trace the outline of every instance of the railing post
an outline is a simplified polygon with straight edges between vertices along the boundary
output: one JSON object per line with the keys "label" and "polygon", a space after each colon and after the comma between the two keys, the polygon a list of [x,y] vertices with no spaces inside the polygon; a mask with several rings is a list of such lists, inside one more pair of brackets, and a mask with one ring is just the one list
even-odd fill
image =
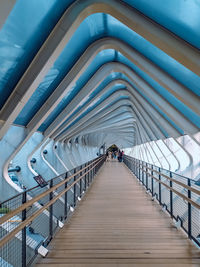
{"label": "railing post", "polygon": [[93,161],[91,161],[91,165],[92,164],[90,168],[90,180],[92,183],[93,177],[93,168],[92,170],[93,166]]}
{"label": "railing post", "polygon": [[137,164],[138,172],[137,172],[139,180],[140,180],[140,172],[139,165],[140,167],[139,163],[140,165],[140,160],[138,160]]}
{"label": "railing post", "polygon": [[[192,239],[191,238],[192,234],[191,232],[192,224],[192,219],[191,221],[192,217],[191,204],[191,203],[188,202],[188,238]],[[191,192],[188,188],[188,198],[191,199]],[[192,180],[188,179],[188,186],[191,187],[191,181]]]}
{"label": "railing post", "polygon": [[84,168],[85,168],[84,173],[85,173],[84,178],[84,188],[86,192],[87,186],[87,182],[86,178],[87,180],[86,175],[87,170],[86,165],[87,167],[86,162]]}
{"label": "railing post", "polygon": [[149,189],[148,186],[148,163],[146,163],[146,185],[147,191]]}
{"label": "railing post", "polygon": [[94,178],[94,162],[92,162],[92,181]]}
{"label": "railing post", "polygon": [[144,180],[144,172],[143,167],[144,169],[143,162],[144,161],[140,161],[142,162],[142,181],[143,185],[145,185]]}
{"label": "railing post", "polygon": [[[93,166],[97,163],[93,164],[95,163],[93,161],[91,169],[92,167],[93,169],[92,170],[92,176],[94,179],[95,174],[95,167]],[[93,167],[94,167],[94,168],[93,168]]]}
{"label": "railing post", "polygon": [[[80,180],[80,198],[82,195],[82,177]],[[82,171],[80,173],[80,178],[82,175]],[[82,164],[80,168],[82,170]]]}
{"label": "railing post", "polygon": [[[170,191],[170,212],[172,218],[173,216],[173,193],[171,189]],[[173,186],[173,184],[171,180],[170,182],[170,188],[174,187]],[[172,173],[170,170],[170,178],[172,178]]]}
{"label": "railing post", "polygon": [[[67,207],[68,202],[67,204],[68,200],[68,192],[65,192],[64,201],[65,202],[64,205],[64,217],[66,220],[68,212]],[[68,182],[65,182],[65,190],[67,188]],[[68,177],[68,173],[66,173],[65,178],[66,180]]]}
{"label": "railing post", "polygon": [[[160,206],[162,204],[162,200],[161,191],[161,183],[159,182],[159,200]],[[158,171],[159,169],[159,181],[162,181],[161,180],[161,173],[160,175],[161,170],[159,167]]]}
{"label": "railing post", "polygon": [[[52,239],[53,235],[53,204],[49,206],[49,241]],[[49,200],[50,202],[53,198],[53,192],[50,192],[49,195]],[[51,179],[50,182],[50,188],[54,187],[53,186],[53,179]]]}
{"label": "railing post", "polygon": [[88,174],[87,178],[88,188],[90,184],[90,166],[89,168],[90,160],[88,163],[88,169],[87,167]]}
{"label": "railing post", "polygon": [[137,179],[138,177],[138,173],[137,170],[138,172],[137,167],[137,158],[135,161],[135,175]]}
{"label": "railing post", "polygon": [[[96,175],[96,165],[94,168],[94,175]],[[95,162],[95,164],[96,164],[96,163]]]}
{"label": "railing post", "polygon": [[138,165],[139,177],[140,182],[141,180],[141,174],[140,165],[140,161],[139,159]]}
{"label": "railing post", "polygon": [[[74,185],[74,208],[76,205],[76,182]],[[76,179],[76,175],[74,175],[74,181],[75,183]],[[76,173],[76,168],[74,168],[74,174]]]}
{"label": "railing post", "polygon": [[[26,225],[22,230],[22,267],[26,267]],[[23,192],[22,197],[22,204],[26,203],[27,197],[26,192],[27,191]],[[22,212],[22,221],[26,220],[26,210],[25,208]]]}
{"label": "railing post", "polygon": [[134,173],[136,176],[136,159],[134,159]]}
{"label": "railing post", "polygon": [[89,172],[90,168],[89,166],[90,162],[88,162],[87,172],[88,170],[87,179],[87,184],[89,188],[89,183],[90,185],[89,181],[90,171]]}
{"label": "railing post", "polygon": [[151,179],[151,184],[152,198],[154,194],[154,182],[153,173],[154,175],[153,169],[153,165],[151,165],[152,170],[151,171],[151,176],[152,174]]}
{"label": "railing post", "polygon": [[136,158],[136,166],[135,164],[136,168],[136,173],[135,174],[138,179],[138,170],[137,166],[138,160]]}
{"label": "railing post", "polygon": [[[89,167],[90,172],[89,170],[89,178],[91,184],[92,181],[92,165]],[[92,160],[91,162],[90,160],[90,164],[92,164]]]}

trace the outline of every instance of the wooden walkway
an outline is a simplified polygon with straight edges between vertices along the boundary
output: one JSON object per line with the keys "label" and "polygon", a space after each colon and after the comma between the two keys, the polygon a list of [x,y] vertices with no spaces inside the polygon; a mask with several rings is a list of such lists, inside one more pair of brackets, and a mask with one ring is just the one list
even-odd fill
{"label": "wooden walkway", "polygon": [[152,201],[150,196],[146,194],[144,189],[139,184],[123,163],[113,162],[106,162],[100,171],[90,190],[82,201],[76,210],[70,221],[56,236],[49,247],[50,251],[46,259],[40,259],[36,267],[57,266],[55,267],[84,266],[109,266],[135,266],[139,267],[148,266],[167,266],[183,267],[190,266],[200,266],[200,251],[196,249],[180,230],[176,230],[172,224],[170,218],[163,212],[158,204]]}

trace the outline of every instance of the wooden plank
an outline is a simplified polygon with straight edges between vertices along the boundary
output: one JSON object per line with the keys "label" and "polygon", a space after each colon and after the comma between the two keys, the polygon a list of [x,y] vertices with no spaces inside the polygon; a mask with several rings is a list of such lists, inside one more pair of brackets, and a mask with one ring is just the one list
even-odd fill
{"label": "wooden plank", "polygon": [[[47,266],[53,267],[101,267],[106,265],[102,264],[96,264],[90,263],[82,264],[65,264],[67,263],[61,264],[51,264],[51,263]],[[107,263],[106,266],[108,267],[138,267],[138,263],[134,264],[133,263],[129,264],[122,264],[116,263],[118,264],[113,264]],[[196,264],[190,265],[192,264],[185,264],[181,263],[183,264],[173,264],[174,267],[191,267],[191,266],[195,267],[199,267],[200,266]],[[148,262],[148,267],[153,267],[157,266],[162,267],[168,267],[169,265],[170,264],[165,264],[157,263],[159,264],[153,263],[155,264],[149,264]],[[46,263],[42,264],[38,264],[37,266],[39,267],[43,267],[48,265],[44,264]],[[147,263],[143,264],[140,264],[139,267],[146,267],[147,265]]]}
{"label": "wooden plank", "polygon": [[40,258],[36,266],[82,266],[139,266],[173,266],[178,267],[183,266],[200,266],[200,252],[186,237],[182,232],[176,229],[168,215],[162,211],[159,205],[151,200],[151,198],[139,184],[127,168],[122,163],[114,162],[106,162],[93,184],[91,189],[81,202],[69,222],[57,234],[49,247],[50,251],[46,259]]}

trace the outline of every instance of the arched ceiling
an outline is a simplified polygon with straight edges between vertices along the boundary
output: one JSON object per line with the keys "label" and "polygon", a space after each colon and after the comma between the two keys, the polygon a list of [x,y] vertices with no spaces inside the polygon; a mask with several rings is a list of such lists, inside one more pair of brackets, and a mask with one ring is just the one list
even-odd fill
{"label": "arched ceiling", "polygon": [[100,146],[105,143],[109,146],[114,143],[120,147],[128,147],[154,140],[196,133],[200,127],[200,16],[200,4],[196,1],[169,0],[167,4],[160,0],[97,0],[52,1],[40,0],[18,0],[3,25],[0,32],[0,95],[0,120],[1,124],[0,133],[0,138],[4,137],[9,128],[13,125],[24,127],[26,136],[25,141],[36,131],[43,133],[45,137],[50,137],[57,141],[67,142],[71,140],[93,146]]}

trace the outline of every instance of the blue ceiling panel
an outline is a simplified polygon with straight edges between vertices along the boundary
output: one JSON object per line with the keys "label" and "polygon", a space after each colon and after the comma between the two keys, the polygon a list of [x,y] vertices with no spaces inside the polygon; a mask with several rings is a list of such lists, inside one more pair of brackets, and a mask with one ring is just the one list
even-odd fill
{"label": "blue ceiling panel", "polygon": [[157,22],[161,25],[168,29],[185,40],[198,48],[200,48],[200,5],[200,0],[169,0],[165,1],[161,0],[122,0],[131,6],[134,7],[144,14]]}
{"label": "blue ceiling panel", "polygon": [[44,124],[43,123],[39,129],[39,130],[43,130],[47,127],[48,123],[47,121],[51,121],[56,118],[59,114],[73,98],[81,89],[87,82],[95,73],[102,65],[108,62],[113,61],[115,55],[115,51],[111,49],[106,49],[108,50],[104,50],[97,54],[97,55],[87,69],[75,83],[71,88],[69,88],[68,92],[57,107],[54,110],[50,116],[46,121]]}
{"label": "blue ceiling panel", "polygon": [[0,103],[0,109],[23,74],[31,61],[61,16],[66,9],[73,1],[71,0],[64,1],[54,0],[49,1],[43,0],[18,0],[8,17],[0,32],[0,96],[1,94]]}
{"label": "blue ceiling panel", "polygon": [[[125,25],[110,15],[101,13],[97,13],[87,17],[80,25],[54,63],[43,80],[28,101],[16,119],[14,123],[18,125],[26,126],[58,86],[84,52],[92,43],[105,37],[112,37],[123,41],[140,53],[194,93],[198,97],[200,97],[200,77],[199,77]],[[18,0],[0,32],[0,107],[2,107],[6,100],[34,57],[41,46],[63,13],[73,0],[64,1],[54,0],[49,1],[43,0]],[[67,88],[64,96],[59,103],[40,126],[38,130],[44,132],[87,83],[104,64],[111,62],[118,62],[122,63],[130,68],[142,79],[160,96],[173,106],[179,113],[195,125],[200,128],[200,117],[162,86],[134,64],[119,52],[112,49],[107,49],[98,53],[89,66],[84,71],[78,80],[76,80]],[[195,47],[200,48],[200,2],[196,0],[168,0],[166,4],[161,0],[124,0],[125,3],[133,7],[182,38]],[[87,98],[78,105],[73,113],[62,125],[67,125],[67,130],[116,91],[122,89],[126,89],[125,85],[120,83],[110,88],[101,98],[96,95],[103,90],[110,82],[120,78],[128,81],[145,100],[181,134],[184,134],[184,130],[177,126],[174,121],[170,118],[141,90],[123,74],[114,72],[107,76],[103,82],[94,90],[90,94]],[[72,117],[91,101],[95,101],[73,122],[71,122]],[[155,123],[160,129],[167,138],[168,132],[155,121]],[[35,16],[31,16],[34,12]]]}
{"label": "blue ceiling panel", "polygon": [[[15,122],[17,124],[23,125],[25,126],[39,109],[41,105],[45,102],[59,84],[75,63],[90,43],[100,38],[104,35],[104,24],[103,15],[99,13],[90,16],[83,21],[56,61],[53,66],[45,77],[43,81],[39,86],[25,106],[17,118]],[[79,83],[83,82],[80,79]],[[54,75],[50,74],[54,73]]]}
{"label": "blue ceiling panel", "polygon": [[[102,103],[110,96],[115,92],[126,88],[124,85],[118,84],[119,85],[112,86],[107,92],[103,94],[103,96],[98,99],[98,98],[93,100],[96,100],[75,120],[74,121],[74,122],[69,124],[66,128],[68,129],[86,115],[100,104]],[[70,118],[63,122],[63,124],[61,126],[66,124],[70,119]],[[77,111],[72,114],[73,117],[73,114],[76,114],[78,110]],[[78,107],[76,108],[78,109]]]}
{"label": "blue ceiling panel", "polygon": [[[160,50],[151,44],[143,38],[111,16],[101,13],[97,13],[86,18],[81,24],[56,61],[43,81],[34,93],[21,112],[15,121],[15,124],[26,125],[59,84],[80,56],[91,43],[105,36],[113,36],[114,38],[118,38],[126,42],[141,53],[182,83],[190,88],[195,93],[200,96],[200,78]],[[76,82],[69,92],[73,90],[72,94],[66,96],[62,101],[58,108],[54,112],[54,114],[58,115],[63,107],[72,99],[73,95],[75,96],[80,89],[87,81],[91,75],[87,76],[87,72]],[[97,69],[104,60],[104,53],[102,50],[97,61],[97,67],[94,62],[91,69],[87,71],[91,73],[93,69]],[[198,118],[196,118],[194,113],[194,119],[195,123],[198,123]],[[115,57],[109,61],[117,60],[115,52]],[[188,116],[192,116],[191,115],[188,109]],[[108,58],[105,62],[109,62]],[[44,129],[45,127],[41,126],[41,128]],[[137,68],[140,73],[142,72]],[[102,59],[99,59],[101,55]]]}
{"label": "blue ceiling panel", "polygon": [[111,16],[107,15],[108,19],[108,36],[118,38],[122,40],[127,43],[134,48],[143,55],[162,69],[170,75],[188,88],[192,91],[198,96],[200,96],[200,77],[195,74],[162,51],[156,47],[132,30],[124,25],[116,19]]}
{"label": "blue ceiling panel", "polygon": [[[119,79],[123,76],[122,75],[121,73],[113,73],[109,75],[108,75],[102,83],[97,87],[95,91],[91,93],[89,99],[85,102],[78,106],[74,113],[69,117],[69,119],[74,115],[86,104],[93,98],[102,90],[112,81],[115,79]],[[52,112],[40,127],[38,130],[42,132],[44,132],[48,127],[56,118],[65,106],[65,103],[63,103],[63,108],[61,104],[59,104],[57,108]]]}
{"label": "blue ceiling panel", "polygon": [[[136,84],[132,82],[129,78],[124,75],[123,74],[123,79],[127,80],[138,93],[159,113],[160,113],[160,115],[166,119],[180,134],[180,135],[184,135],[184,131],[173,122],[154,102],[152,102],[150,98],[145,95],[143,91],[138,88]],[[164,132],[159,125],[160,130],[164,133]],[[165,133],[166,137],[168,136],[168,133]]]}
{"label": "blue ceiling panel", "polygon": [[[105,98],[102,97],[102,98],[97,101],[94,105],[92,105],[82,114],[73,122],[66,127],[60,134],[60,135],[65,131],[69,129],[75,124],[82,118],[85,116],[96,107],[103,102]],[[116,103],[121,100],[127,100],[130,98],[127,96],[119,96],[121,97],[117,97],[116,100],[113,101],[108,105],[102,109],[102,111],[110,107]],[[113,93],[114,93],[114,89],[112,93],[107,93],[107,96],[112,94]]]}
{"label": "blue ceiling panel", "polygon": [[129,61],[129,60],[119,53],[118,54],[118,60],[126,65],[130,66],[134,71],[136,73],[145,81],[158,93],[169,103],[175,107],[180,113],[183,113],[186,118],[187,118],[198,127],[200,128],[200,117],[185,105],[177,98],[166,90],[165,88],[161,86],[148,75],[137,67],[136,65]]}

